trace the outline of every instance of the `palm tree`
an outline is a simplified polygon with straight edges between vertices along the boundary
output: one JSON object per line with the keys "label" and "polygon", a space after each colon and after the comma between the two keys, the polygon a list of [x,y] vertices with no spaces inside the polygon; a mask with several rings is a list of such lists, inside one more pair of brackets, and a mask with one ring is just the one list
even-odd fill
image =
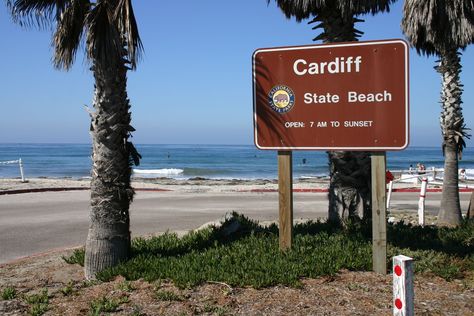
{"label": "palm tree", "polygon": [[56,68],[68,70],[72,65],[81,42],[85,40],[85,51],[95,79],[95,88],[91,115],[92,157],[91,204],[90,223],[86,244],[85,261],[85,275],[87,279],[95,278],[97,273],[126,259],[130,252],[129,206],[134,194],[130,184],[131,168],[132,163],[138,164],[140,156],[129,139],[133,130],[131,125],[130,104],[126,94],[127,70],[134,69],[142,47],[133,11],[131,0],[6,0],[14,21],[21,25],[42,27],[50,25],[55,27],[52,42],[54,49],[53,63]]}
{"label": "palm tree", "polygon": [[[370,218],[371,210],[371,161],[369,152],[341,151],[330,151],[328,154],[330,169],[329,203],[328,216],[329,220],[338,223],[342,223],[349,219],[360,218]],[[316,41],[321,39],[323,43],[355,41],[364,33],[355,28],[355,23],[364,21],[356,17],[362,14],[382,12],[389,10],[389,5],[397,0],[364,0],[360,1],[342,0],[274,0],[288,18],[295,17],[298,22],[312,17],[308,24],[318,23],[313,29],[321,28],[323,31],[312,40]],[[272,0],[267,0],[268,4]]]}
{"label": "palm tree", "polygon": [[442,109],[440,120],[442,139],[442,150],[445,158],[444,169],[443,190],[440,210],[438,214],[438,223],[442,225],[459,225],[462,218],[459,199],[458,182],[458,157],[462,158],[462,151],[466,144],[464,138],[469,138],[462,114],[462,86],[459,75],[461,71],[460,56],[459,49],[463,49],[474,40],[474,13],[472,0],[406,0],[404,4],[402,26],[403,31],[413,46],[422,54],[440,56],[439,64],[434,68],[442,75],[441,103]]}

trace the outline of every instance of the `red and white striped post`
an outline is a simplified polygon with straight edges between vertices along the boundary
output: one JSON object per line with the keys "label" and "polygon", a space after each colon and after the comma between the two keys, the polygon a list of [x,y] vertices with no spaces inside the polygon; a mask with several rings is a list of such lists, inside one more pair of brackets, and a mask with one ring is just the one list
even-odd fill
{"label": "red and white striped post", "polygon": [[403,255],[393,257],[393,316],[410,316],[414,315],[414,298],[413,275],[413,259]]}
{"label": "red and white striped post", "polygon": [[424,225],[425,219],[425,202],[427,186],[427,178],[423,176],[422,180],[420,192],[418,208],[418,221],[419,225]]}

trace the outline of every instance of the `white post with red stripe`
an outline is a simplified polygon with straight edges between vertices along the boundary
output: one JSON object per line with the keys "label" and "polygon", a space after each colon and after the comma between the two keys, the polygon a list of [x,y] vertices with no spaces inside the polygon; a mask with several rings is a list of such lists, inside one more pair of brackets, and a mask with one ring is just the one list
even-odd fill
{"label": "white post with red stripe", "polygon": [[420,192],[418,208],[418,221],[419,225],[424,225],[425,219],[425,202],[427,186],[427,178],[423,176],[422,180]]}
{"label": "white post with red stripe", "polygon": [[393,316],[410,316],[414,315],[414,298],[413,275],[413,259],[403,255],[393,257]]}

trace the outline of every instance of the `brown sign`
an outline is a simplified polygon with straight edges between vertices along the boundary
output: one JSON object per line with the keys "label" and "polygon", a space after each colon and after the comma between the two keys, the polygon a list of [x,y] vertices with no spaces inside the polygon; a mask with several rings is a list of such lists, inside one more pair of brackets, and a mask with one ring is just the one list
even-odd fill
{"label": "brown sign", "polygon": [[264,49],[258,49],[253,56],[254,112],[255,144],[260,149],[293,150],[297,149],[328,150],[401,150],[408,146],[409,117],[408,112],[408,45],[403,40],[387,40],[383,41],[361,42]]}

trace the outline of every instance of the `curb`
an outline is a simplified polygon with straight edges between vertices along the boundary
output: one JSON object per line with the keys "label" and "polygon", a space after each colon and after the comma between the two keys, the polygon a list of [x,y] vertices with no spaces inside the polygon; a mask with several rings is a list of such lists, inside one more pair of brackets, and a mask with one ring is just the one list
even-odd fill
{"label": "curb", "polygon": [[[90,188],[88,187],[67,187],[61,188],[53,187],[51,188],[38,188],[26,189],[8,190],[0,191],[0,195],[20,194],[27,193],[33,193],[50,192],[73,191],[79,191],[90,190]],[[133,190],[139,191],[160,192],[172,191],[172,190],[156,188],[137,188]]]}
{"label": "curb", "polygon": [[[67,191],[79,191],[90,190],[90,187],[74,187],[58,188],[52,187],[54,188],[36,188],[28,189],[8,190],[0,191],[0,195],[20,194],[27,193],[56,192]],[[327,193],[330,191],[326,188],[316,188],[312,189],[293,189],[293,193]],[[259,193],[271,193],[278,192],[278,189],[253,189],[249,190],[240,190],[235,192],[239,192],[246,193],[244,192]],[[134,188],[135,191],[150,192],[169,192],[174,191],[169,189],[151,188]],[[398,188],[391,191],[394,192],[402,192],[408,193],[415,192],[420,192],[420,188]],[[437,193],[442,192],[442,188],[428,188],[425,192]],[[473,192],[474,188],[459,188],[459,193],[466,193]]]}
{"label": "curb", "polygon": [[[321,189],[317,188],[315,189],[293,189],[294,194],[295,193],[325,193],[329,192],[329,189]],[[278,190],[274,189],[254,189],[250,190],[246,190],[236,191],[238,192],[242,192],[263,193],[271,193],[278,192]],[[411,192],[415,193],[419,193],[421,189],[417,188],[396,188],[398,189],[393,189],[392,192],[400,192],[405,193],[403,192],[411,193]],[[430,192],[435,193],[442,192],[442,188],[431,188],[426,190],[426,192]],[[473,188],[460,188],[459,191],[460,193],[473,192],[474,190]]]}
{"label": "curb", "polygon": [[89,188],[87,187],[74,187],[58,188],[53,187],[51,188],[38,188],[26,189],[8,190],[0,191],[0,195],[16,194],[29,193],[51,192],[68,191],[70,191],[89,190]]}
{"label": "curb", "polygon": [[[420,192],[420,189],[418,188],[401,188],[397,189],[393,189],[392,192]],[[438,193],[442,192],[442,188],[430,188],[426,189],[426,192]],[[473,188],[459,188],[459,192],[462,193],[473,192],[474,190]]]}

